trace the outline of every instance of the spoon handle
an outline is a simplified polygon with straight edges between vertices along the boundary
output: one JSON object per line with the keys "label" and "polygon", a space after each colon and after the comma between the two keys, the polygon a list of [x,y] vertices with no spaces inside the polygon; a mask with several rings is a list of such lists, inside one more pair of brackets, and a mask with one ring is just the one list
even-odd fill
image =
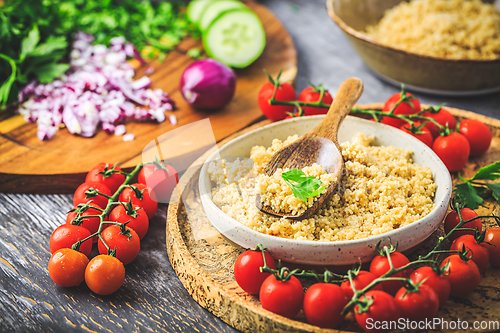
{"label": "spoon handle", "polygon": [[326,138],[332,141],[338,145],[337,138],[337,132],[342,122],[361,95],[363,90],[363,84],[358,78],[349,78],[341,84],[338,90],[326,116],[312,131],[308,133],[311,136],[318,136]]}

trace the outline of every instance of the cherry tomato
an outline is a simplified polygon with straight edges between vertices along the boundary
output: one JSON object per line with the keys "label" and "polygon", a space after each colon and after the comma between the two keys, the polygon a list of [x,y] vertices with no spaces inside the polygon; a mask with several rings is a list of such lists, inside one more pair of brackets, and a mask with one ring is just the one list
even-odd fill
{"label": "cherry tomato", "polygon": [[[444,127],[447,127],[453,131],[456,127],[456,120],[454,116],[446,109],[441,107],[441,109],[436,113],[429,111],[423,112],[422,116],[434,119],[439,124]],[[427,127],[431,133],[434,140],[440,135],[441,131],[439,127],[434,123],[432,121],[428,121],[425,127]]]}
{"label": "cherry tomato", "polygon": [[[413,133],[411,128],[411,126],[407,123],[403,125],[398,129],[410,134],[421,141],[427,145],[427,146],[432,147],[433,141],[432,135],[429,131],[425,126],[421,128],[421,129],[417,131],[422,133]],[[422,124],[418,122],[414,122],[414,127],[416,128]],[[416,131],[416,129],[413,130],[414,131]]]}
{"label": "cherry tomato", "polygon": [[115,257],[108,255],[98,255],[91,260],[85,271],[85,280],[88,287],[95,293],[101,295],[108,295],[113,293],[119,289],[124,282],[125,274],[125,269],[123,263]]}
{"label": "cherry tomato", "polygon": [[490,261],[491,265],[496,267],[500,267],[500,227],[492,227],[487,229],[485,233],[485,237],[484,242],[488,242],[483,245],[488,249],[490,256]]}
{"label": "cherry tomato", "polygon": [[[288,113],[292,113],[296,107],[293,105],[270,105],[269,102],[273,95],[275,90],[275,85],[270,82],[266,82],[261,88],[258,94],[258,103],[259,107],[266,117],[274,121],[280,120],[286,117]],[[281,101],[296,101],[296,93],[294,88],[288,83],[280,83],[276,95],[276,100]]]}
{"label": "cherry tomato", "polygon": [[439,308],[439,299],[437,294],[434,289],[424,284],[418,286],[418,291],[409,291],[407,288],[403,287],[396,293],[395,301],[403,317],[412,321],[423,321],[431,319],[435,317]]}
{"label": "cherry tomato", "polygon": [[455,254],[446,258],[441,264],[441,268],[448,266],[445,270],[446,278],[449,280],[451,288],[451,295],[458,297],[465,297],[476,289],[481,279],[481,275],[477,266],[471,259],[466,262],[461,259],[459,255]]}
{"label": "cherry tomato", "polygon": [[146,184],[150,192],[155,194],[157,202],[168,203],[173,190],[178,182],[178,175],[174,167],[169,164],[156,162],[153,164],[148,164],[144,165],[139,173],[138,179],[139,183]]}
{"label": "cherry tomato", "polygon": [[73,201],[74,207],[81,203],[85,203],[91,201],[101,208],[105,209],[108,203],[108,198],[101,195],[97,195],[94,197],[87,197],[85,193],[88,190],[93,189],[108,196],[112,195],[111,191],[103,184],[98,182],[85,182],[78,187],[74,194]]}
{"label": "cherry tomato", "polygon": [[149,219],[150,219],[156,214],[158,203],[154,193],[150,193],[145,184],[137,183],[130,185],[134,187],[126,187],[121,193],[119,197],[119,201],[123,202],[127,202],[131,200],[132,204],[142,207],[145,211]]}
{"label": "cherry tomato", "polygon": [[389,323],[389,322],[398,320],[400,312],[393,297],[384,291],[378,290],[370,290],[360,297],[360,300],[373,300],[367,311],[359,313],[360,309],[359,305],[354,306],[356,322],[367,332],[388,332],[391,330],[383,325]]}
{"label": "cherry tomato", "polygon": [[[387,273],[390,269],[390,265],[387,257],[385,256],[377,255],[372,261],[370,265],[370,272],[374,274],[377,278]],[[391,260],[394,268],[399,268],[404,266],[409,263],[408,259],[405,255],[397,251],[390,254]],[[395,295],[397,291],[401,288],[401,282],[396,280],[397,281],[383,281],[380,285],[382,286],[383,290],[392,295]],[[410,269],[392,275],[392,277],[405,277],[411,273]]]}
{"label": "cherry tomato", "polygon": [[416,284],[426,279],[423,285],[426,285],[434,289],[438,296],[440,306],[443,306],[449,297],[451,287],[449,282],[445,275],[440,274],[438,275],[432,268],[428,266],[424,266],[419,268],[412,273],[410,277],[413,283]]}
{"label": "cherry tomato", "polygon": [[[116,257],[125,265],[131,263],[137,256],[140,250],[140,241],[139,237],[135,231],[127,227],[124,227],[125,231],[122,231],[122,227],[116,225],[112,225],[101,232],[102,237],[111,250],[116,250]],[[108,250],[101,239],[99,237],[98,248],[100,254],[108,254]]]}
{"label": "cherry tomato", "polygon": [[[259,268],[264,266],[263,257],[261,251],[247,250],[239,255],[234,266],[234,276],[239,286],[248,293],[256,295],[259,294],[260,288],[265,279],[272,274],[260,272]],[[269,252],[265,251],[266,262],[267,266],[273,269],[276,269],[275,261]]]}
{"label": "cherry tomato", "polygon": [[[100,224],[100,220],[99,217],[85,217],[88,216],[100,215],[102,213],[99,209],[102,208],[91,202],[84,211],[80,213],[81,218],[82,217],[80,226],[84,227],[92,234],[97,232]],[[76,207],[72,209],[76,211],[70,211],[67,216],[66,221],[66,225],[71,225],[79,222],[74,220],[78,214],[77,209],[80,208]],[[97,242],[98,236],[93,236],[93,243]]]}
{"label": "cherry tomato", "polygon": [[[455,227],[459,224],[460,220],[457,211],[451,211],[446,217],[444,223],[444,229],[446,235]],[[482,230],[482,222],[480,218],[479,218],[466,223],[461,227],[464,228],[477,229],[480,233]],[[466,221],[474,218],[478,216],[474,210],[467,208],[462,208],[460,211],[463,220]],[[455,231],[447,238],[453,241],[459,237],[468,234],[473,235],[476,233],[473,231],[463,230],[465,231]]]}
{"label": "cherry tomato", "polygon": [[143,239],[147,232],[149,227],[149,220],[147,215],[143,208],[136,205],[126,205],[127,209],[122,205],[117,205],[111,212],[109,217],[109,221],[113,221],[121,223],[127,223],[127,227],[131,228],[136,232],[140,239]]}
{"label": "cherry tomato", "polygon": [[[58,250],[62,248],[71,248],[73,244],[90,236],[91,234],[89,230],[81,226],[74,225],[70,224],[63,224],[54,230],[50,238],[50,250],[52,254]],[[88,256],[90,254],[92,246],[92,239],[89,239],[82,243],[81,243],[78,251]]]}
{"label": "cherry tomato", "polygon": [[336,328],[341,324],[344,318],[342,314],[343,309],[348,302],[347,297],[340,286],[330,283],[316,283],[307,289],[304,297],[303,306],[304,313],[308,323],[324,328]]}
{"label": "cherry tomato", "polygon": [[474,236],[472,235],[462,235],[453,241],[450,250],[461,251],[465,245],[465,249],[472,251],[470,259],[475,262],[478,268],[481,273],[485,270],[490,260],[489,250],[484,246],[485,243],[478,244]]}
{"label": "cherry tomato", "polygon": [[475,119],[466,119],[460,122],[459,128],[459,132],[466,137],[470,145],[470,156],[476,156],[484,154],[489,148],[492,140],[492,134],[490,129],[487,125],[480,121]]}
{"label": "cherry tomato", "polygon": [[470,146],[468,140],[461,134],[457,132],[453,132],[446,136],[438,136],[435,140],[432,146],[433,150],[443,162],[450,172],[457,171],[461,170],[466,164],[469,156],[470,150]]}
{"label": "cherry tomato", "polygon": [[[354,288],[359,291],[368,286],[371,282],[377,278],[372,272],[360,270],[356,276],[353,279]],[[354,295],[354,293],[349,280],[345,280],[347,281],[342,282],[341,287],[345,294],[350,300]],[[371,288],[371,290],[383,290],[382,285],[378,284]]]}
{"label": "cherry tomato", "polygon": [[[395,110],[393,114],[408,115],[415,114],[421,111],[421,106],[419,100],[410,93],[406,93],[406,100],[400,103]],[[401,98],[401,93],[396,93],[391,96],[385,103],[383,109],[384,112],[390,112]],[[383,117],[381,120],[382,123],[398,128],[399,128],[407,122],[400,119],[388,117]]]}
{"label": "cherry tomato", "polygon": [[265,309],[288,318],[294,318],[300,310],[303,302],[304,294],[303,288],[299,280],[295,276],[291,276],[291,278],[285,282],[277,280],[274,275],[270,275],[263,282],[259,293],[259,297],[262,307]]}
{"label": "cherry tomato", "polygon": [[[298,96],[298,100],[302,102],[310,102],[308,103],[318,102],[320,97],[320,91],[318,86],[318,88],[311,86],[304,89]],[[304,107],[304,111],[305,115],[312,115],[325,114],[329,111],[329,107],[324,108],[307,106],[308,107]],[[322,99],[322,103],[330,105],[334,101],[331,95],[326,89]]]}
{"label": "cherry tomato", "polygon": [[113,168],[113,164],[104,163],[100,163],[91,169],[88,173],[86,177],[85,182],[99,182],[106,186],[110,190],[113,195],[119,187],[121,185],[124,183],[126,177],[122,174],[113,172],[113,170],[122,171],[121,168],[117,167],[117,166]]}
{"label": "cherry tomato", "polygon": [[68,248],[62,248],[53,253],[49,261],[48,267],[50,276],[55,283],[63,287],[67,287],[78,286],[84,279],[84,275],[86,267],[89,262],[89,260],[85,254]]}

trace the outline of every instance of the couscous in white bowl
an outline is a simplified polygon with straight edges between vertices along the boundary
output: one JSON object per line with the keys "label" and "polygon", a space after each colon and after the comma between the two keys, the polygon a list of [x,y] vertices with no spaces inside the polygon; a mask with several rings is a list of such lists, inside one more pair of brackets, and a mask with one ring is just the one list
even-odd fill
{"label": "couscous in white bowl", "polygon": [[413,162],[419,165],[429,167],[432,173],[432,177],[437,186],[434,198],[435,207],[425,216],[412,223],[381,234],[360,239],[340,241],[322,241],[282,238],[255,231],[227,215],[212,201],[213,184],[208,174],[209,164],[218,158],[239,156],[249,157],[252,146],[261,145],[267,147],[277,138],[284,141],[288,136],[296,134],[301,135],[305,134],[320,122],[323,116],[311,116],[277,122],[248,133],[230,141],[209,157],[201,169],[199,181],[201,200],[207,216],[213,225],[221,234],[242,247],[249,248],[262,244],[272,252],[275,258],[288,262],[313,265],[349,265],[361,260],[366,263],[375,255],[373,251],[377,243],[388,244],[391,240],[394,244],[399,243],[399,250],[403,251],[414,247],[421,243],[436,230],[446,213],[452,190],[451,176],[445,166],[429,147],[410,135],[389,126],[349,116],[345,119],[339,131],[339,142],[349,141],[359,132],[376,138],[373,144],[411,150]]}

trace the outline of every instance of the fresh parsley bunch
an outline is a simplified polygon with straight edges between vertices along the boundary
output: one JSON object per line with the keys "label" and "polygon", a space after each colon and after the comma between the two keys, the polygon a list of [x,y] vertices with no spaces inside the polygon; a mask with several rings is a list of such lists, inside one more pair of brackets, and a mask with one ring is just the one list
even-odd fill
{"label": "fresh parsley bunch", "polygon": [[455,185],[455,195],[464,200],[465,206],[471,209],[477,209],[485,200],[480,196],[490,190],[492,195],[500,205],[500,183],[494,183],[490,182],[500,179],[500,160],[490,165],[482,168],[470,179],[464,179],[459,174],[459,178],[465,183]]}
{"label": "fresh parsley bunch", "polygon": [[321,186],[322,182],[317,177],[306,176],[304,172],[296,168],[295,168],[283,173],[282,174],[282,178],[291,189],[294,196],[306,203],[308,198],[316,196],[322,193],[326,186]]}

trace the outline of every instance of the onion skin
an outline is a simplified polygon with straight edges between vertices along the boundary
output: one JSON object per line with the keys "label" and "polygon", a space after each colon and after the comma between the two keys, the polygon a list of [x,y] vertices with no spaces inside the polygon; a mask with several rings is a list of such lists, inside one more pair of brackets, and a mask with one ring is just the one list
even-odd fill
{"label": "onion skin", "polygon": [[186,68],[181,78],[180,86],[181,92],[186,101],[193,107],[198,109],[209,110],[220,109],[227,105],[232,99],[234,95],[236,86],[236,77],[232,69],[225,65],[212,59],[204,59],[195,62]]}

